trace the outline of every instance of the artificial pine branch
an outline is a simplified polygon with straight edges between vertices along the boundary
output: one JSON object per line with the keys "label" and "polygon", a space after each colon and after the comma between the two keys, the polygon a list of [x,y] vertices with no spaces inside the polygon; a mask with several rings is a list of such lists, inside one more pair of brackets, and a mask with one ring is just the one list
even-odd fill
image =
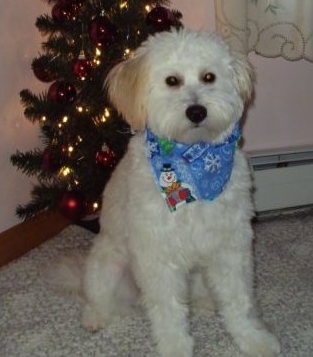
{"label": "artificial pine branch", "polygon": [[20,151],[18,151],[14,154],[11,157],[11,163],[15,166],[25,174],[29,176],[32,176],[37,174],[42,171],[42,154],[41,150],[37,149],[35,149],[24,153]]}
{"label": "artificial pine branch", "polygon": [[58,36],[54,35],[56,36],[51,36],[48,40],[42,43],[42,46],[43,50],[50,52],[57,53],[59,57],[60,56],[62,55],[67,57],[69,53],[73,52],[76,48],[76,46],[70,43],[66,37],[62,37]]}
{"label": "artificial pine branch", "polygon": [[27,89],[22,89],[24,90],[20,91],[20,97],[21,101],[24,106],[35,106],[39,105],[41,100],[42,100],[42,96],[40,99],[40,95],[36,95],[29,90]]}
{"label": "artificial pine branch", "polygon": [[[25,117],[34,123],[39,122],[43,149],[35,149],[24,153],[17,151],[11,158],[11,163],[28,176],[36,176],[38,183],[33,188],[31,201],[27,204],[18,207],[17,214],[23,218],[29,218],[46,209],[56,207],[69,218],[76,220],[85,212],[83,207],[98,209],[101,202],[101,193],[115,167],[126,151],[131,132],[130,128],[112,106],[103,85],[106,75],[115,64],[129,57],[142,41],[146,39],[149,33],[166,30],[171,26],[180,27],[181,14],[177,11],[171,13],[169,9],[161,8],[155,10],[163,12],[161,21],[148,20],[148,11],[153,11],[156,6],[168,6],[169,0],[126,0],[122,2],[114,0],[105,0],[71,1],[43,0],[52,6],[51,15],[43,14],[37,18],[36,25],[38,29],[46,38],[42,45],[42,52],[31,62],[35,77],[48,85],[39,95],[28,89],[21,90],[20,96],[24,109]],[[100,26],[104,26],[104,32],[99,32]],[[103,33],[107,34],[107,38],[102,38]]]}
{"label": "artificial pine branch", "polygon": [[47,100],[46,93],[34,94],[28,89],[25,89],[20,92],[21,101],[25,108],[24,110],[24,114],[26,118],[33,122],[40,120],[49,113],[50,117],[58,117],[63,109],[59,106],[52,103]]}
{"label": "artificial pine branch", "polygon": [[57,198],[59,198],[62,193],[61,189],[55,186],[51,185],[51,186],[42,184],[41,186],[38,185],[33,187],[31,194],[32,199],[28,204],[24,205],[18,205],[16,212],[17,216],[25,220],[35,216],[48,208],[55,209],[57,205]]}
{"label": "artificial pine branch", "polygon": [[45,14],[38,17],[35,24],[38,29],[42,34],[43,35],[50,35],[53,33],[55,33],[60,30],[60,27],[56,25],[51,16]]}

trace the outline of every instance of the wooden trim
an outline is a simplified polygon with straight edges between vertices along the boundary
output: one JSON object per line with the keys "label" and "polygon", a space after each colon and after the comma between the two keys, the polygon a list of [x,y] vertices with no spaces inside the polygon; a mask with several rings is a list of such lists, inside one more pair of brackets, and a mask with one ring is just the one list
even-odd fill
{"label": "wooden trim", "polygon": [[33,218],[19,224],[1,233],[0,234],[0,267],[21,256],[42,243],[59,233],[71,223],[69,220],[56,211],[46,211]]}

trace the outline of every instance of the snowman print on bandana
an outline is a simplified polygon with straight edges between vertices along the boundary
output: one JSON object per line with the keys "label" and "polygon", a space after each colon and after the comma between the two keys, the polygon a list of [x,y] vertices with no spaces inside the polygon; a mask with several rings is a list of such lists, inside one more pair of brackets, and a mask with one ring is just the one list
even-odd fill
{"label": "snowman print on bandana", "polygon": [[185,185],[178,180],[175,171],[170,164],[164,163],[159,179],[159,183],[162,190],[162,193],[171,211],[175,211],[177,206],[184,203],[188,203],[193,201],[196,199],[192,195],[190,189]]}
{"label": "snowman print on bandana", "polygon": [[240,138],[240,128],[239,123],[236,123],[231,133],[223,142],[216,144],[212,144],[204,142],[200,142],[188,145],[164,138],[157,137],[149,128],[146,128],[145,139],[146,143],[147,155],[155,182],[168,206],[171,212],[187,203],[193,202],[199,200],[211,201],[215,199],[222,193],[228,182],[231,176],[237,143]]}

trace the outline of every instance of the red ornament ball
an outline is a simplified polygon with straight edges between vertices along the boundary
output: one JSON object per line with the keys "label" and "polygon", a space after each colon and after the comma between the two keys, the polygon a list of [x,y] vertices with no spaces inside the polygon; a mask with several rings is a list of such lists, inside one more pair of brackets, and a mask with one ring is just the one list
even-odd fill
{"label": "red ornament ball", "polygon": [[172,25],[173,27],[174,21],[174,16],[171,10],[161,6],[157,6],[148,13],[146,20],[147,24],[153,27],[158,32],[171,30],[170,29]]}
{"label": "red ornament ball", "polygon": [[75,17],[73,11],[73,7],[70,5],[64,5],[60,3],[58,3],[53,6],[51,14],[54,21],[59,23],[63,23]]}
{"label": "red ornament ball", "polygon": [[58,3],[62,6],[66,8],[69,8],[72,13],[73,17],[72,15],[73,20],[75,20],[75,17],[78,12],[83,5],[85,4],[86,0],[58,0]]}
{"label": "red ornament ball", "polygon": [[107,46],[113,44],[115,41],[116,33],[116,29],[115,27],[106,16],[98,16],[93,19],[90,23],[88,29],[89,36],[91,40],[94,44],[95,45],[99,47]]}
{"label": "red ornament ball", "polygon": [[42,168],[46,171],[51,173],[55,173],[60,167],[59,159],[58,159],[56,154],[55,153],[51,148],[52,147],[49,147],[45,148],[42,154]]}
{"label": "red ornament ball", "polygon": [[69,6],[73,6],[71,5],[82,7],[86,1],[87,0],[58,0],[58,3],[62,5]]}
{"label": "red ornament ball", "polygon": [[79,191],[65,191],[61,196],[58,203],[58,208],[62,215],[74,222],[80,220],[84,215],[86,210],[86,206],[85,201],[83,194]]}
{"label": "red ornament ball", "polygon": [[116,164],[116,158],[115,154],[112,150],[108,149],[106,150],[101,150],[96,153],[96,165],[97,163],[100,166],[113,168]]}
{"label": "red ornament ball", "polygon": [[81,80],[85,80],[89,78],[92,70],[92,62],[88,59],[80,57],[78,59],[73,62],[73,66],[72,69],[77,78]]}
{"label": "red ornament ball", "polygon": [[56,103],[63,105],[71,103],[76,99],[76,90],[74,86],[70,83],[65,81],[56,81],[52,83],[52,84],[49,88],[47,96],[48,99]]}
{"label": "red ornament ball", "polygon": [[55,78],[55,76],[51,71],[45,62],[45,61],[39,58],[36,58],[32,63],[32,69],[36,78],[43,82],[50,82],[54,80]]}

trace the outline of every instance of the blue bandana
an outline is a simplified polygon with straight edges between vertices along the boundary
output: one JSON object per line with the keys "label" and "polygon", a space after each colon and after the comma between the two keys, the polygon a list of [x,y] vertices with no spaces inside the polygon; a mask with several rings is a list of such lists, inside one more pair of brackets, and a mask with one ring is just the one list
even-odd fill
{"label": "blue bandana", "polygon": [[209,144],[204,142],[188,145],[169,140],[155,136],[147,127],[146,132],[146,139],[147,153],[155,181],[161,192],[170,210],[174,211],[182,205],[198,200],[205,200],[212,201],[223,191],[227,184],[231,175],[236,145],[240,137],[240,130],[238,122],[232,132],[222,143],[216,144]]}

